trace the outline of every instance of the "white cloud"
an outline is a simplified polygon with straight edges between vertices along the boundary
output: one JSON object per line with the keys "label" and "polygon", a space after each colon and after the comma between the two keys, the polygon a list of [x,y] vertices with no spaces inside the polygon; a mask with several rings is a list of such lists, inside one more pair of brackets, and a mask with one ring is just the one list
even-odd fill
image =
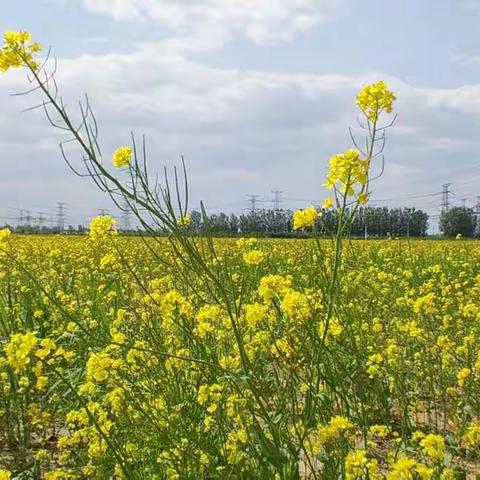
{"label": "white cloud", "polygon": [[84,0],[85,6],[92,11],[109,15],[121,20],[150,19],[166,26],[178,34],[192,36],[207,36],[225,40],[234,35],[240,35],[257,44],[274,44],[288,41],[298,35],[331,18],[336,10],[340,0],[176,0]]}
{"label": "white cloud", "polygon": [[[212,205],[227,201],[236,210],[242,207],[246,193],[262,193],[278,188],[295,197],[305,198],[322,196],[321,184],[329,156],[351,146],[346,127],[355,125],[354,98],[357,90],[364,83],[382,78],[397,92],[399,120],[388,136],[385,176],[375,185],[378,198],[436,190],[436,184],[451,179],[451,164],[461,145],[463,158],[478,150],[477,134],[480,123],[480,85],[450,89],[420,89],[378,72],[360,75],[289,73],[213,68],[189,57],[189,51],[182,42],[167,41],[156,45],[142,45],[129,54],[85,55],[72,59],[60,59],[58,63],[58,80],[66,101],[73,109],[82,92],[88,92],[99,120],[101,145],[107,162],[113,147],[129,141],[130,130],[147,134],[149,157],[153,170],[161,171],[162,165],[176,163],[182,153],[186,156],[194,202],[203,199]],[[10,167],[2,196],[10,196],[8,185],[15,190],[25,184],[25,174],[33,165],[42,185],[60,185],[56,192],[54,188],[32,189],[24,196],[43,195],[37,202],[52,203],[59,198],[73,204],[86,181],[69,174],[58,153],[47,146],[56,144],[60,134],[53,134],[40,112],[19,114],[19,108],[36,103],[35,99],[7,99],[1,119],[3,138],[9,141],[2,146],[3,154],[16,160]],[[13,71],[0,86],[0,95],[17,90],[24,74]],[[26,141],[24,131],[30,132]]]}
{"label": "white cloud", "polygon": [[459,65],[463,67],[476,66],[480,65],[480,56],[470,55],[462,53],[458,54],[455,54],[450,56],[450,62],[454,64]]}

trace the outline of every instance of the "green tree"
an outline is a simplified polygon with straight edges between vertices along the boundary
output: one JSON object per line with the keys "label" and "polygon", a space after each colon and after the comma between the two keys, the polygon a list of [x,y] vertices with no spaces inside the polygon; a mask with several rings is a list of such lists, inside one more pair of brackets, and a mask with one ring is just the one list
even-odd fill
{"label": "green tree", "polygon": [[465,237],[471,237],[474,235],[475,227],[475,219],[472,211],[473,210],[459,207],[454,207],[444,212],[443,211],[440,217],[439,227],[445,237],[453,237],[459,234]]}

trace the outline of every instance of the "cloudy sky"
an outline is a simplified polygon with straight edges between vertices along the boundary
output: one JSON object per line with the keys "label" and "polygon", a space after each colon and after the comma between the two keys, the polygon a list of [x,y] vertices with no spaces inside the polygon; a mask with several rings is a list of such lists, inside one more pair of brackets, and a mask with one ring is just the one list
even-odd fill
{"label": "cloudy sky", "polygon": [[[74,117],[76,102],[88,93],[99,123],[101,148],[107,162],[115,146],[129,144],[130,134],[146,135],[151,168],[154,172],[177,163],[184,154],[189,172],[192,209],[203,199],[211,211],[239,212],[247,206],[247,194],[259,194],[265,207],[271,206],[272,190],[282,190],[283,208],[298,208],[328,196],[322,185],[330,156],[351,146],[347,128],[356,126],[355,94],[364,83],[382,79],[397,93],[397,124],[389,131],[384,175],[374,186],[374,204],[416,206],[437,215],[441,199],[442,183],[452,182],[452,204],[474,205],[480,190],[480,100],[480,0],[362,0],[26,0],[9,4],[0,19],[0,29],[27,30],[57,57],[59,88]],[[69,223],[85,222],[102,208],[115,210],[89,180],[75,177],[63,162],[58,146],[63,134],[52,129],[40,111],[21,111],[39,99],[9,96],[27,86],[24,72],[14,71],[0,77],[0,154],[3,167],[0,179],[0,217],[14,217],[27,208],[33,216],[54,214],[57,200],[67,203]]]}

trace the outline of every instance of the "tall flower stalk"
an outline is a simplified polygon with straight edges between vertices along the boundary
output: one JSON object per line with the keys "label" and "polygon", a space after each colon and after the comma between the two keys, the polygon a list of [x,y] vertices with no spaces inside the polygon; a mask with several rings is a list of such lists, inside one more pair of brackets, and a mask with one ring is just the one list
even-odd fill
{"label": "tall flower stalk", "polygon": [[348,233],[349,228],[356,215],[358,208],[367,204],[371,194],[370,186],[372,178],[371,173],[375,160],[381,159],[379,173],[372,179],[377,179],[382,175],[384,166],[383,153],[386,138],[385,131],[393,125],[395,118],[385,125],[379,125],[383,114],[391,114],[396,97],[387,87],[384,82],[380,81],[371,85],[365,85],[357,96],[356,103],[360,110],[362,116],[359,122],[361,128],[367,132],[364,151],[359,148],[351,130],[350,134],[355,147],[331,157],[329,163],[329,168],[324,185],[328,190],[333,190],[334,196],[327,198],[323,204],[324,208],[333,207],[336,211],[337,229],[334,235],[334,250],[332,272],[328,296],[328,305],[324,331],[322,335],[322,343],[326,340],[337,293],[340,289],[339,284],[339,274],[342,259],[343,239]]}

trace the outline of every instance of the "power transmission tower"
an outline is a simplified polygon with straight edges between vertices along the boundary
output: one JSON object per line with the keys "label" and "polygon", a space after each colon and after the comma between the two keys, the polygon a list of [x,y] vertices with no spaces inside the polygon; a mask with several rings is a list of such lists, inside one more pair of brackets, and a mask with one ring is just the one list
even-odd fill
{"label": "power transmission tower", "polygon": [[44,221],[45,220],[43,212],[37,212],[38,214],[37,222],[40,229],[42,229]]}
{"label": "power transmission tower", "polygon": [[280,205],[282,201],[281,196],[283,192],[278,190],[271,191],[274,195],[272,202],[274,211],[279,211],[280,209]]}
{"label": "power transmission tower", "polygon": [[108,215],[108,209],[104,209],[102,208],[98,210],[99,215],[103,216]]}
{"label": "power transmission tower", "polygon": [[252,214],[254,214],[258,211],[257,204],[259,201],[260,195],[247,195],[248,199],[247,201],[249,205],[249,209]]}
{"label": "power transmission tower", "polygon": [[26,210],[25,221],[25,222],[27,226],[31,226],[32,220],[32,216],[30,210]]}
{"label": "power transmission tower", "polygon": [[480,195],[477,195],[477,202],[474,208],[475,213],[478,218],[480,215]]}
{"label": "power transmission tower", "polygon": [[66,215],[65,213],[66,207],[64,202],[57,202],[56,216],[57,220],[57,226],[59,230],[60,231],[64,231],[65,227],[65,221]]}
{"label": "power transmission tower", "polygon": [[449,194],[451,193],[450,189],[451,183],[447,183],[442,185],[442,202],[441,206],[442,210],[442,213],[447,212],[448,212],[450,204],[449,201]]}

